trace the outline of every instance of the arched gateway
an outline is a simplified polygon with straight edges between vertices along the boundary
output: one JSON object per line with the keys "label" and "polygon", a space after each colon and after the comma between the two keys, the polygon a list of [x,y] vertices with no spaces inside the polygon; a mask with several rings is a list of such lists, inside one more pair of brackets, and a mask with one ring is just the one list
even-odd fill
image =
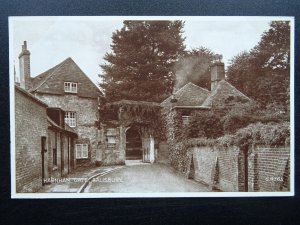
{"label": "arched gateway", "polygon": [[101,142],[99,146],[102,153],[100,159],[103,165],[125,164],[129,160],[134,160],[146,163],[154,163],[156,159],[155,146],[158,142],[159,137],[160,117],[160,107],[159,103],[138,101],[120,100],[122,101],[113,102],[105,104],[105,106],[100,109],[100,118]]}

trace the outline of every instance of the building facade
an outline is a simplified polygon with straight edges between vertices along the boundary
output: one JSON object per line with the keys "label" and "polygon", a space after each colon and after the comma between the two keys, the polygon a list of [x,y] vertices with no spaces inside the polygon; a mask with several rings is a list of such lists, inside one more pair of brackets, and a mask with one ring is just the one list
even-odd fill
{"label": "building facade", "polygon": [[44,102],[50,107],[59,108],[65,112],[64,122],[75,131],[78,135],[75,145],[75,156],[77,166],[81,166],[93,164],[100,160],[99,137],[97,122],[99,120],[98,111],[98,99],[102,94],[96,86],[83,72],[71,58],[68,58],[59,64],[39,75],[31,78],[30,69],[30,54],[25,41],[22,47],[22,51],[19,56],[20,64],[20,86],[39,99]]}
{"label": "building facade", "polygon": [[[59,118],[52,112],[58,110],[47,107],[49,106],[22,88],[15,85],[15,158],[16,188],[16,192],[20,193],[25,192],[35,192],[39,189],[52,178],[61,178],[72,172],[76,166],[76,161],[74,155],[74,145],[77,135],[74,130],[63,123],[59,123]],[[64,114],[63,110],[60,110],[61,119]]]}

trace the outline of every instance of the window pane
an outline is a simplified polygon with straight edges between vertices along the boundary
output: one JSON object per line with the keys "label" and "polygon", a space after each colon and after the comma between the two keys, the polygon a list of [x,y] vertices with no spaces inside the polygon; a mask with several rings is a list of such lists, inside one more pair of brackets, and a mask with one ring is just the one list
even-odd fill
{"label": "window pane", "polygon": [[82,158],[82,153],[81,155],[82,149],[82,145],[80,144],[76,144],[76,158]]}
{"label": "window pane", "polygon": [[65,115],[65,123],[66,123],[71,127],[76,127],[76,112],[66,112]]}
{"label": "window pane", "polygon": [[65,82],[64,85],[65,90],[66,92],[70,91],[70,83],[69,82]]}
{"label": "window pane", "polygon": [[183,125],[189,125],[190,116],[182,116],[182,121]]}
{"label": "window pane", "polygon": [[71,86],[71,91],[73,92],[77,92],[77,84],[76,83],[72,83]]}
{"label": "window pane", "polygon": [[68,92],[77,93],[77,83],[69,82],[64,82],[64,88],[65,92]]}
{"label": "window pane", "polygon": [[108,139],[108,143],[114,143],[115,145],[116,141],[116,138],[114,137],[107,137]]}
{"label": "window pane", "polygon": [[83,146],[82,151],[83,149],[82,154],[82,158],[88,158],[88,145],[87,144],[83,144]]}
{"label": "window pane", "polygon": [[108,128],[107,131],[107,135],[112,135],[112,136],[116,135],[116,129],[114,128]]}

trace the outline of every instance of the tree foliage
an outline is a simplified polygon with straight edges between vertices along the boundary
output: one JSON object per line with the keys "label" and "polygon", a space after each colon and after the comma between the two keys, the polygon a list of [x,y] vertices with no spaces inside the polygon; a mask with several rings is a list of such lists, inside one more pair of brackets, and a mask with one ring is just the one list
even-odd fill
{"label": "tree foliage", "polygon": [[124,21],[121,29],[114,32],[112,36],[111,53],[106,53],[104,59],[108,62],[101,66],[103,70],[102,78],[103,82],[100,86],[104,89],[106,97],[110,100],[118,100],[125,99],[132,100],[155,101],[160,101],[171,93],[174,85],[174,71],[173,73],[174,64],[178,59],[179,55],[183,53],[185,47],[183,43],[184,39],[182,36],[184,23],[181,21]]}
{"label": "tree foliage", "polygon": [[243,52],[232,58],[231,62],[227,70],[227,77],[230,82],[241,91],[250,97],[266,105],[272,104],[278,106],[283,106],[287,109],[289,106],[289,90],[290,68],[290,24],[286,21],[274,21],[270,23],[270,28],[268,31],[264,32],[259,43],[254,48],[248,52]]}
{"label": "tree foliage", "polygon": [[212,109],[208,111],[196,111],[191,114],[190,122],[188,126],[184,126],[180,133],[185,137],[182,139],[193,138],[217,138],[222,136],[227,135],[235,134],[238,130],[243,128],[251,124],[259,123],[266,124],[276,124],[285,123],[289,121],[288,115],[275,111],[272,107],[267,107],[263,110],[261,105],[254,101],[250,101],[245,103],[237,102],[228,107],[225,105]]}

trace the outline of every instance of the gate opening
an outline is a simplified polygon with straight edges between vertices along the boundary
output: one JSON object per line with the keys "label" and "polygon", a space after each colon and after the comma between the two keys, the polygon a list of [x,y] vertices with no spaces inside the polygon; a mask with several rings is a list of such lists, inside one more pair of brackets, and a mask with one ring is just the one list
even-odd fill
{"label": "gate opening", "polygon": [[130,128],[126,133],[126,160],[142,160],[143,155],[142,146],[142,141],[141,136],[137,130],[133,128]]}

